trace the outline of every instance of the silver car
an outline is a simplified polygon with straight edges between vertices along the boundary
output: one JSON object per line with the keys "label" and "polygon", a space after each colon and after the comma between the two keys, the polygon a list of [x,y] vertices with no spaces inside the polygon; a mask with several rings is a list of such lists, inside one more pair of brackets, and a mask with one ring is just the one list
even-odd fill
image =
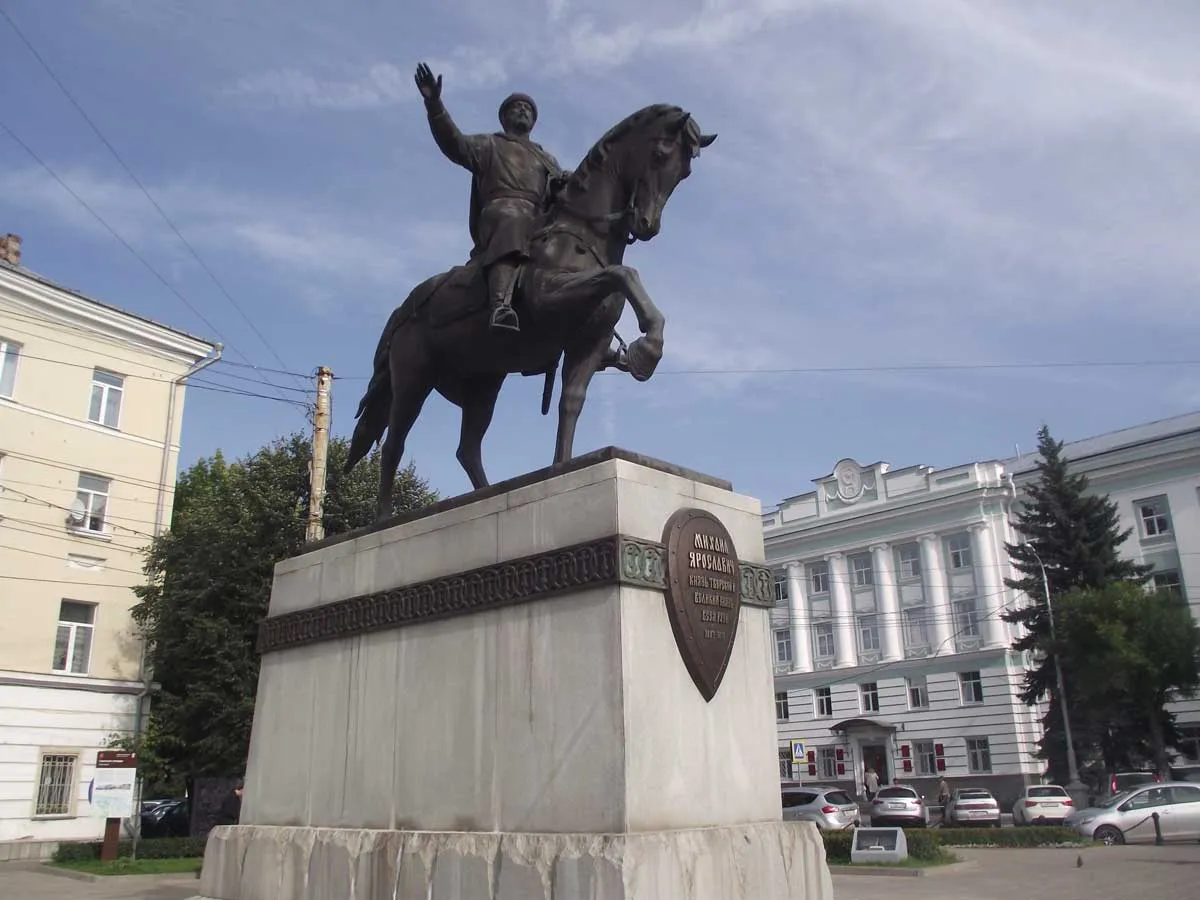
{"label": "silver car", "polygon": [[944,824],[951,827],[959,827],[971,825],[980,825],[999,828],[1001,824],[1001,814],[998,802],[988,790],[977,788],[961,788],[954,791],[950,800],[946,805],[944,813]]}
{"label": "silver car", "polygon": [[1065,824],[1083,836],[1092,838],[1105,844],[1119,844],[1155,841],[1155,816],[1165,841],[1200,840],[1200,785],[1183,781],[1142,786],[1120,793],[1095,806],[1074,812],[1067,817]]}
{"label": "silver car", "polygon": [[842,789],[816,785],[783,785],[782,791],[783,819],[787,821],[812,821],[822,830],[845,830],[860,826],[860,815],[858,803]]}
{"label": "silver car", "polygon": [[890,785],[881,788],[875,796],[870,807],[870,819],[873,826],[882,827],[893,826],[925,828],[929,826],[929,812],[923,798],[915,789],[906,786]]}

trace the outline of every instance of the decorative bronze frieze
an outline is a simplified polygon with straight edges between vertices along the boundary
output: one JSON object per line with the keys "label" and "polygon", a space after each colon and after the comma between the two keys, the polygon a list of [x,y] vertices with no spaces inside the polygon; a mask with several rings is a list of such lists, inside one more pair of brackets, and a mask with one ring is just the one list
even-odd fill
{"label": "decorative bronze frieze", "polygon": [[[665,547],[661,544],[615,535],[581,544],[444,577],[270,617],[259,624],[258,651],[264,653],[330,640],[490,610],[586,589],[621,584],[665,591]],[[773,583],[769,570],[742,563],[742,600],[749,605],[770,606],[760,600],[759,582],[765,579],[767,597],[772,597]],[[748,579],[755,591],[747,589]]]}

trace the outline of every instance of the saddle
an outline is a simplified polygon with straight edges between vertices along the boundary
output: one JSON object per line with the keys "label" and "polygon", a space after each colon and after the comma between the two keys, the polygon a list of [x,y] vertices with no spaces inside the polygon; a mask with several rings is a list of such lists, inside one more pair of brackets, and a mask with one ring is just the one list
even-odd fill
{"label": "saddle", "polygon": [[[428,292],[417,304],[417,310],[424,315],[432,328],[439,328],[459,321],[472,315],[486,312],[491,307],[485,270],[477,263],[472,261],[449,270],[431,284]],[[524,316],[521,301],[521,285],[524,268],[523,264],[518,270],[513,290],[512,302],[515,309]]]}

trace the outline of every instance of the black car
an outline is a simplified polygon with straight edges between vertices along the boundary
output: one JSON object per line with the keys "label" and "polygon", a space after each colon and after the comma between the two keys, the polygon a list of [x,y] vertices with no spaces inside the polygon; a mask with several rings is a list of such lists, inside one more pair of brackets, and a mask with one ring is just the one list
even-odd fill
{"label": "black car", "polygon": [[185,798],[168,800],[160,802],[150,810],[144,810],[141,816],[141,837],[146,838],[173,837],[185,837],[190,835],[190,802]]}

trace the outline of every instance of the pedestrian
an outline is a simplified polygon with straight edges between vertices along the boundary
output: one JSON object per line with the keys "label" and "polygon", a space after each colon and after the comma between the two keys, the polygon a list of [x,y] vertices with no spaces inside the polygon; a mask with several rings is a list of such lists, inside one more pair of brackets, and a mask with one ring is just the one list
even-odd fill
{"label": "pedestrian", "polygon": [[866,771],[864,780],[866,793],[867,798],[869,802],[873,800],[879,789],[880,785],[879,777],[873,768],[868,767]]}
{"label": "pedestrian", "polygon": [[951,793],[947,780],[943,777],[940,781],[937,798],[939,804],[942,808],[944,816],[945,807],[949,804]]}
{"label": "pedestrian", "polygon": [[217,825],[237,825],[240,818],[240,811],[244,789],[244,781],[240,778],[230,793],[223,801],[218,812]]}

